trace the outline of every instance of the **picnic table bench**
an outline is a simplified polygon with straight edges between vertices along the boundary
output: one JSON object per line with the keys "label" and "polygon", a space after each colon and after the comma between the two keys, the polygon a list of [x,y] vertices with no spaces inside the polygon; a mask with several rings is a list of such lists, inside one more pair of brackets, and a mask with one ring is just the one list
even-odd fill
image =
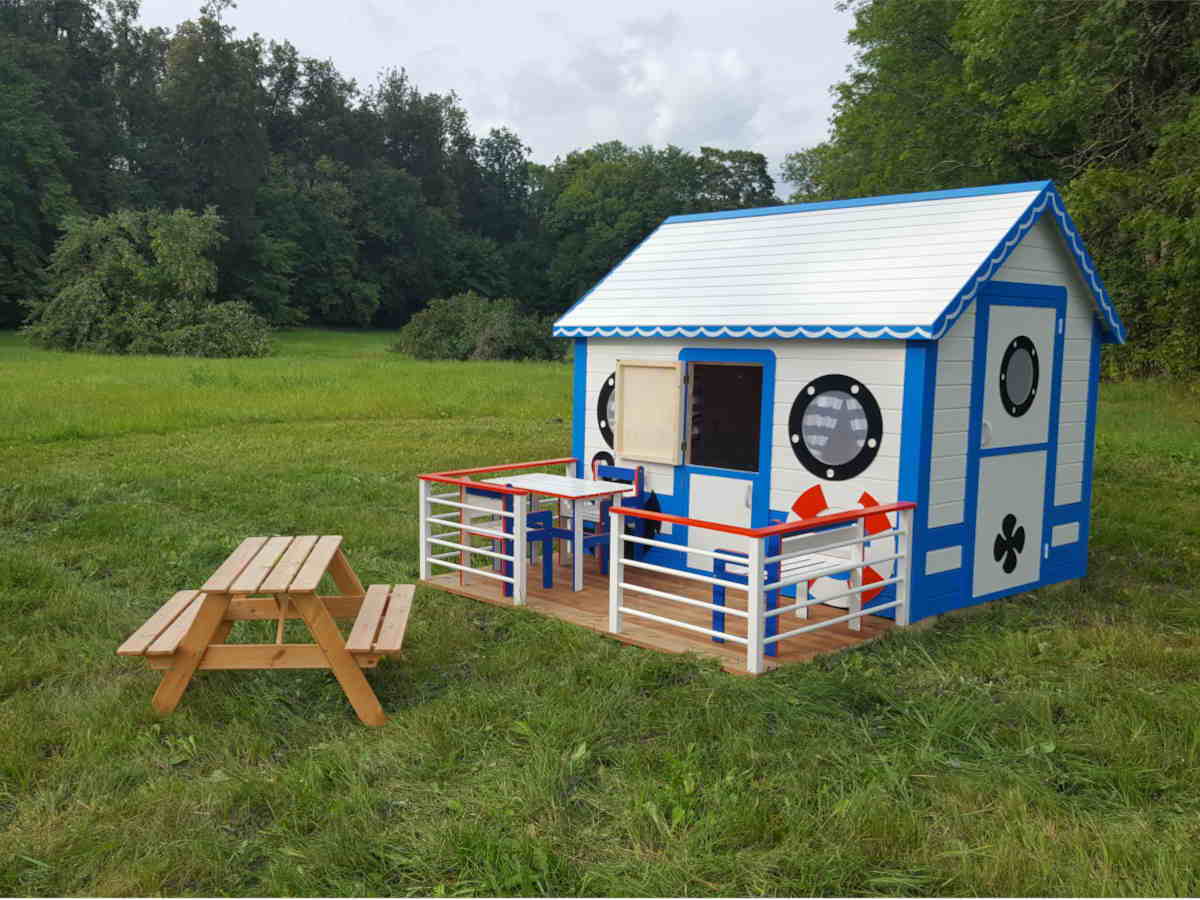
{"label": "picnic table bench", "polygon": [[[387,719],[362,670],[400,652],[413,598],[414,585],[372,585],[365,590],[342,552],[340,535],[258,537],[246,538],[199,589],[178,591],[117,649],[120,656],[143,656],[152,669],[166,670],[151,703],[164,716],[176,707],[196,670],[330,668],[361,721],[369,725],[382,725]],[[240,620],[277,620],[275,643],[225,643],[234,624]],[[285,620],[302,618],[315,643],[283,643]],[[324,574],[330,575],[339,592],[331,596],[316,593]],[[334,619],[355,619],[344,641]]]}

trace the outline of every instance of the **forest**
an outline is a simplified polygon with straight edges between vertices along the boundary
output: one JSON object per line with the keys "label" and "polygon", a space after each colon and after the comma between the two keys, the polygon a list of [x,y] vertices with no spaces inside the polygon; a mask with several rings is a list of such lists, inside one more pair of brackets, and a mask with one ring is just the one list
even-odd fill
{"label": "forest", "polygon": [[[541,164],[510,128],[477,135],[455,93],[425,93],[400,66],[363,86],[341,75],[332,61],[303,56],[289,42],[239,34],[222,19],[230,0],[213,0],[173,30],[142,26],[136,0],[0,0],[0,328],[32,320],[34,336],[51,345],[185,353],[202,329],[220,334],[252,315],[272,325],[401,326],[436,299],[471,293],[540,318],[563,311],[667,215],[781,203],[765,157],[752,149],[630,147],[614,139]],[[1200,7],[1193,3],[1091,0],[852,0],[850,42],[857,54],[845,80],[831,87],[836,100],[827,141],[789,154],[779,175],[791,202],[1052,178],[1059,184],[1128,326],[1132,343],[1105,357],[1109,374],[1200,373],[1200,218]],[[197,310],[210,301],[237,301],[239,312],[211,319],[174,315],[189,326],[163,345],[129,339],[182,296]],[[115,325],[96,311],[122,292],[140,291],[141,305]]]}

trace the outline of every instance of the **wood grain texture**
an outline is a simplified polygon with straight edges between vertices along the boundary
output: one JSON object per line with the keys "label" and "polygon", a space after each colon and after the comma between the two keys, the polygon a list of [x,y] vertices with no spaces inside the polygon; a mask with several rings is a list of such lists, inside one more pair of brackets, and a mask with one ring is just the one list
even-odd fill
{"label": "wood grain texture", "polygon": [[400,652],[411,610],[415,586],[410,584],[401,584],[395,586],[390,595],[386,611],[373,648],[378,654],[396,654]]}
{"label": "wood grain texture", "polygon": [[166,671],[151,701],[153,709],[163,716],[174,710],[200,663],[211,640],[220,627],[229,603],[228,594],[203,594],[203,599],[197,598],[198,610],[193,621],[177,647],[170,666]]}
{"label": "wood grain texture", "polygon": [[227,593],[233,583],[262,547],[268,541],[268,537],[250,537],[243,540],[241,544],[225,560],[205,583],[201,589],[208,592]]}
{"label": "wood grain texture", "polygon": [[360,720],[366,725],[377,726],[386,724],[387,718],[378,700],[351,653],[347,650],[333,618],[313,593],[288,594],[291,602],[299,610],[315,640],[327,659],[329,665]]}
{"label": "wood grain texture", "polygon": [[264,593],[277,593],[286,591],[316,544],[319,536],[313,535],[295,536],[288,548],[258,588]]}
{"label": "wood grain texture", "polygon": [[258,592],[261,584],[295,538],[288,536],[276,536],[267,540],[229,587],[229,592],[249,594]]}
{"label": "wood grain texture", "polygon": [[390,585],[376,583],[368,588],[360,610],[346,642],[346,649],[353,653],[366,652],[371,650],[388,602]]}
{"label": "wood grain texture", "polygon": [[128,656],[142,655],[167,627],[171,625],[192,602],[200,592],[193,590],[178,591],[128,638],[117,650],[117,655]]}
{"label": "wood grain texture", "polygon": [[[717,644],[704,636],[626,616],[622,634],[608,633],[608,577],[598,573],[595,562],[589,558],[585,566],[583,591],[573,592],[564,587],[570,584],[569,567],[559,567],[555,574],[555,588],[544,589],[536,572],[529,579],[528,602],[524,609],[579,625],[626,643],[670,653],[695,653],[717,659],[726,671],[746,675],[744,647],[733,643]],[[781,641],[778,657],[766,657],[765,667],[768,671],[784,664],[807,661],[818,655],[846,650],[881,636],[894,627],[892,619],[867,615],[859,632],[851,632],[844,623]],[[457,574],[437,575],[423,583],[447,592],[510,608],[513,600],[501,596],[500,583],[469,574],[460,586]],[[624,605],[704,627],[711,627],[710,612],[670,601],[627,592]],[[626,568],[626,581],[711,603],[708,586],[676,577]],[[819,605],[810,608],[809,623],[844,615],[845,610]],[[727,589],[727,604],[734,609],[745,609],[745,592]],[[727,632],[744,637],[746,623],[736,616],[726,616]],[[802,624],[793,612],[780,617],[781,633]],[[781,606],[793,601],[781,599]]]}
{"label": "wood grain texture", "polygon": [[329,569],[331,563],[338,552],[342,539],[341,535],[328,535],[319,538],[312,550],[287,589],[288,593],[310,593],[316,590],[322,577]]}

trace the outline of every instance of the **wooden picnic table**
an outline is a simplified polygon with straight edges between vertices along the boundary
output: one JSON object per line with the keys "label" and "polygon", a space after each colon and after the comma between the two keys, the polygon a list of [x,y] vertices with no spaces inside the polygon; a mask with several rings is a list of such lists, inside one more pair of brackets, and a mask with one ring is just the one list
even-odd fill
{"label": "wooden picnic table", "polygon": [[[144,656],[152,668],[166,670],[151,703],[163,715],[174,710],[197,669],[259,669],[330,668],[358,716],[367,725],[382,725],[387,719],[361,669],[375,666],[381,657],[399,653],[412,603],[413,585],[373,585],[366,591],[343,553],[341,535],[256,537],[245,539],[198,590],[179,591],[118,649],[118,655]],[[277,619],[275,643],[224,643],[236,621]],[[302,618],[315,643],[283,643],[286,619]],[[340,593],[330,595],[317,594],[319,583],[328,573]],[[335,620],[339,618],[355,618],[348,637],[344,641]]]}

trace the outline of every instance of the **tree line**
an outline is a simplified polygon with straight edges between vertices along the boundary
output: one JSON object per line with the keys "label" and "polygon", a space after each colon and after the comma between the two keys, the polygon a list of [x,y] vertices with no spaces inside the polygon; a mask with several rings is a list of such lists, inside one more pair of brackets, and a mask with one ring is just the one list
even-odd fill
{"label": "tree line", "polygon": [[[140,25],[136,0],[0,0],[0,327],[20,324],[29,300],[60,289],[48,260],[67,223],[123,212],[190,210],[200,219],[154,219],[155,226],[213,248],[216,298],[243,301],[270,323],[399,326],[434,298],[469,292],[490,298],[513,297],[534,314],[551,314],[567,307],[664,217],[673,213],[778,203],[763,155],[743,150],[630,147],[615,141],[568,154],[549,165],[536,164],[518,134],[504,127],[477,136],[457,96],[422,91],[402,68],[385,71],[368,87],[347,78],[329,61],[304,56],[289,42],[239,36],[223,18],[229,0],[215,0],[172,30]],[[105,256],[125,257],[155,240],[144,219],[128,218],[101,232]],[[219,240],[204,230],[208,210],[220,218]],[[76,240],[73,259],[97,252]],[[110,266],[113,277],[137,278]],[[131,238],[121,222],[141,229]],[[172,247],[166,258],[184,258]]]}
{"label": "tree line", "polygon": [[1108,371],[1196,375],[1200,366],[1200,3],[1143,0],[855,0],[841,4],[855,15],[849,39],[858,52],[846,80],[834,86],[835,108],[829,140],[788,156],[784,176],[797,186],[793,202],[1053,178],[1059,186],[1130,332],[1130,345],[1105,354]]}

